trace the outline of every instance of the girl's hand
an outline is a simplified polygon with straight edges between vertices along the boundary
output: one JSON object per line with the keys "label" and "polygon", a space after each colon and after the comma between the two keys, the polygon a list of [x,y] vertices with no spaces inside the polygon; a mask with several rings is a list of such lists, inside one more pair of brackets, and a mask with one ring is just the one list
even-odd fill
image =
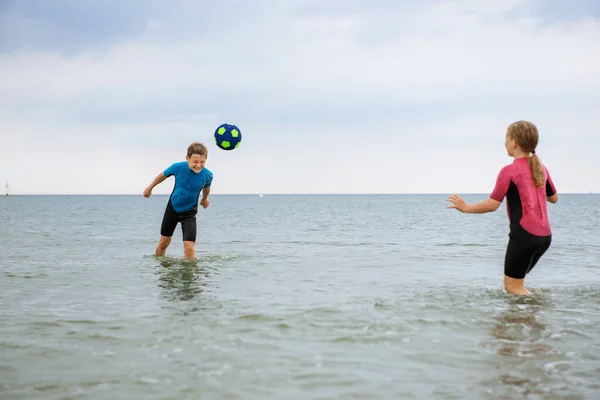
{"label": "girl's hand", "polygon": [[446,207],[449,208],[454,208],[461,212],[464,212],[466,208],[467,204],[461,197],[455,194],[453,194],[447,198],[447,201],[451,202],[452,204]]}

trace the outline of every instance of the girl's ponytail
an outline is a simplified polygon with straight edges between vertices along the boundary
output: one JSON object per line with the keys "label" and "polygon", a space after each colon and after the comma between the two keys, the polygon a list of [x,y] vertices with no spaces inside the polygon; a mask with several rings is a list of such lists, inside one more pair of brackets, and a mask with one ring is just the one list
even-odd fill
{"label": "girl's ponytail", "polygon": [[531,170],[532,176],[534,183],[537,188],[542,188],[545,184],[546,178],[542,163],[540,159],[536,154],[534,150],[532,155],[529,159],[529,166]]}

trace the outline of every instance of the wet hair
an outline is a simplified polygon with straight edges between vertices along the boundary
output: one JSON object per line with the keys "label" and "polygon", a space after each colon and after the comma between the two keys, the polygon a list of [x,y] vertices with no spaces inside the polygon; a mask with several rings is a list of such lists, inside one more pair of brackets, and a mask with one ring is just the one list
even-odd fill
{"label": "wet hair", "polygon": [[540,188],[544,186],[546,178],[542,162],[535,152],[535,150],[538,144],[539,134],[536,125],[528,121],[517,121],[508,126],[508,134],[523,151],[532,154],[529,160],[529,166],[531,170],[533,180],[536,187]]}
{"label": "wet hair", "polygon": [[187,153],[187,157],[191,157],[194,154],[198,154],[198,155],[207,157],[208,155],[208,151],[207,147],[203,144],[199,142],[193,142],[188,146]]}

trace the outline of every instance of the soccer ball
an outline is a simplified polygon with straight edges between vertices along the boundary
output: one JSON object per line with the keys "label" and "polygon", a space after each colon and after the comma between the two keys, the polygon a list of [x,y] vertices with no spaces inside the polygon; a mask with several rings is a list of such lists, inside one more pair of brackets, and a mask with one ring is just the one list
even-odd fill
{"label": "soccer ball", "polygon": [[238,127],[234,125],[228,124],[221,124],[216,130],[214,134],[215,144],[220,148],[224,150],[232,150],[236,148],[240,145],[242,138],[242,134]]}

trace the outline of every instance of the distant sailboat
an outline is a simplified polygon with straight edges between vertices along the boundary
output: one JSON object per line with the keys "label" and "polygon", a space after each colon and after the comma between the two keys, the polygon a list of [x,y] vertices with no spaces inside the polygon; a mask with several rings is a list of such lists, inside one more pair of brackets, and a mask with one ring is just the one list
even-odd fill
{"label": "distant sailboat", "polygon": [[9,185],[7,180],[6,183],[5,187],[6,191],[6,196],[9,196]]}

